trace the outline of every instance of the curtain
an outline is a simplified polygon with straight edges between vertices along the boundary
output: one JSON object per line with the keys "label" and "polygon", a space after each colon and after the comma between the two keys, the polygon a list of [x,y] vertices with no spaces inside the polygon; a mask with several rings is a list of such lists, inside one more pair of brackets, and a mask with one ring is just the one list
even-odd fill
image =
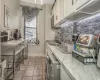
{"label": "curtain", "polygon": [[[40,9],[35,7],[23,6],[22,7],[22,13],[25,19],[25,21],[30,22],[35,18],[38,16]],[[36,44],[40,44],[39,43],[38,35],[35,36],[37,36],[36,40]]]}
{"label": "curtain", "polygon": [[26,21],[30,22],[32,19],[38,15],[40,9],[38,8],[37,8],[33,7],[35,8],[27,6],[22,6],[22,11]]}

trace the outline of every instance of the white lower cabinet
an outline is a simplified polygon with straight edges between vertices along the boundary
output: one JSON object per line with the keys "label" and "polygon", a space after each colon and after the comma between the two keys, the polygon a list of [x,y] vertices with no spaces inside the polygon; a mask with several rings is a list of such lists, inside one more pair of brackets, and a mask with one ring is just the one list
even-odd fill
{"label": "white lower cabinet", "polygon": [[61,68],[61,74],[60,72],[61,76],[61,80],[72,80],[70,78],[63,67],[62,65]]}

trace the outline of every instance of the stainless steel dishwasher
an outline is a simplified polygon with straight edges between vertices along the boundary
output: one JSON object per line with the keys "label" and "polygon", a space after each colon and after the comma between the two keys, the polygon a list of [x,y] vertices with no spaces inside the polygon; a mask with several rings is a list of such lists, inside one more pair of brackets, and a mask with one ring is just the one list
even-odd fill
{"label": "stainless steel dishwasher", "polygon": [[53,52],[49,51],[47,52],[47,56],[46,69],[46,80],[60,80],[60,64],[53,54],[51,53]]}

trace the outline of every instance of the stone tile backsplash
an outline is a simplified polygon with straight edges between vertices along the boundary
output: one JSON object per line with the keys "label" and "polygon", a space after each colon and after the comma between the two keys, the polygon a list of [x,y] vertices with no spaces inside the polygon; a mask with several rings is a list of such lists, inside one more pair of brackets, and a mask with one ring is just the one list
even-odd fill
{"label": "stone tile backsplash", "polygon": [[82,20],[77,22],[77,27],[78,33],[82,33],[95,34],[100,33],[100,13],[98,14],[97,14],[93,16]]}
{"label": "stone tile backsplash", "polygon": [[100,13],[95,15],[84,19],[76,22],[68,21],[62,25],[60,30],[58,31],[57,32],[55,38],[57,40],[60,42],[68,43],[72,43],[72,35],[76,33],[79,34],[85,34],[83,33],[88,34],[96,34],[100,33]]}

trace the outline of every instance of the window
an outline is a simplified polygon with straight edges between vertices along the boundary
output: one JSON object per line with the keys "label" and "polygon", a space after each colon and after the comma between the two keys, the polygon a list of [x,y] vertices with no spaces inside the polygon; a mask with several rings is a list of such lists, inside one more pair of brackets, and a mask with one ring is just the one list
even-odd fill
{"label": "window", "polygon": [[25,38],[28,42],[30,44],[36,44],[37,39],[35,38],[37,38],[36,31],[36,18],[37,17],[33,18],[34,19],[29,22],[25,20]]}

